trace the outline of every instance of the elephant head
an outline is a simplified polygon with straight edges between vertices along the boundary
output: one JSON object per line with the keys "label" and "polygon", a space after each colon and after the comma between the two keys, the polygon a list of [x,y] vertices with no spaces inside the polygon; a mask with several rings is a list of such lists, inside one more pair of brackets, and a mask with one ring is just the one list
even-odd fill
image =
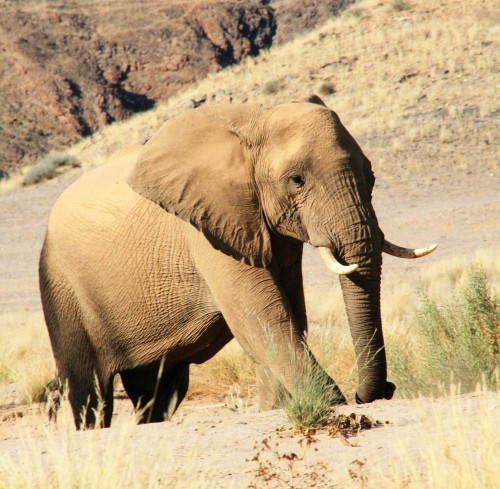
{"label": "elephant head", "polygon": [[185,113],[166,123],[146,145],[128,181],[133,189],[170,212],[189,222],[203,233],[213,247],[253,267],[269,267],[273,259],[272,236],[294,243],[309,243],[318,249],[326,265],[333,271],[341,274],[341,282],[349,323],[358,361],[359,375],[358,402],[370,402],[376,399],[393,397],[394,385],[388,382],[380,308],[380,292],[382,251],[409,257],[428,253],[432,249],[410,250],[396,247],[386,242],[378,223],[371,199],[375,179],[370,162],[334,112],[327,108],[318,97],[313,97],[311,103],[288,103],[265,109],[256,105],[207,106]]}

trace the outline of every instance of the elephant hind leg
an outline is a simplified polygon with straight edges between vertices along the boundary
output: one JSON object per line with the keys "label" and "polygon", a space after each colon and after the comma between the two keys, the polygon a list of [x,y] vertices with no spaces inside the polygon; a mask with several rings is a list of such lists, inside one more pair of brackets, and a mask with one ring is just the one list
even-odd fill
{"label": "elephant hind leg", "polygon": [[168,385],[166,389],[163,404],[164,405],[165,419],[170,420],[184,398],[188,390],[189,384],[189,364],[181,364],[169,370]]}
{"label": "elephant hind leg", "polygon": [[99,368],[90,343],[86,344],[87,339],[85,334],[80,335],[74,334],[72,343],[66,342],[67,354],[63,361],[57,362],[61,382],[68,394],[68,398],[73,412],[74,419],[77,429],[110,427],[113,410],[113,381],[114,375],[106,372]]}
{"label": "elephant hind leg", "polygon": [[189,364],[182,363],[161,372],[161,366],[159,363],[152,366],[125,371],[120,373],[123,385],[139,416],[139,423],[159,422],[170,420],[187,393],[189,382]]}
{"label": "elephant hind leg", "polygon": [[110,426],[113,408],[113,373],[110,366],[99,362],[95,349],[87,333],[93,323],[97,324],[100,320],[97,314],[92,314],[90,310],[82,307],[82,302],[75,292],[77,288],[72,286],[57,262],[52,260],[44,245],[40,261],[40,288],[45,319],[58,372],[58,380],[48,387],[67,391],[75,422],[77,428],[102,426],[106,427]]}
{"label": "elephant hind leg", "polygon": [[67,379],[69,390],[68,396],[72,409],[77,429],[92,428],[105,428],[110,427],[113,411],[113,376],[104,379],[96,373],[93,377],[84,380],[80,377],[77,382],[70,375]]}
{"label": "elephant hind leg", "polygon": [[[63,390],[67,393],[73,414],[75,424],[77,429],[110,427],[113,411],[113,381],[114,375],[106,373],[99,369],[90,348],[84,348],[83,340],[75,349],[67,342],[67,356],[62,360],[57,361],[58,373]],[[77,358],[78,360],[70,361]]]}

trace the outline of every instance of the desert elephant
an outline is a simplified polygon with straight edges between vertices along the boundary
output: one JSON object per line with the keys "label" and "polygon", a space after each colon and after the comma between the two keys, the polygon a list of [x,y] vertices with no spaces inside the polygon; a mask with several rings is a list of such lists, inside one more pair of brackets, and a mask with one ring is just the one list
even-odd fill
{"label": "desert elephant", "polygon": [[[274,385],[281,385],[291,396],[298,395],[299,371],[306,359],[319,368],[304,339],[307,326],[301,267],[303,242],[317,247],[327,267],[339,274],[359,368],[359,385],[355,399],[360,403],[392,398],[395,387],[388,381],[380,309],[382,251],[413,258],[430,252],[432,248],[417,250],[399,248],[385,241],[370,200],[375,180],[370,163],[338,117],[315,96],[307,103],[288,103],[267,108],[252,104],[204,106],[173,117],[144,145],[122,150],[107,164],[85,174],[63,192],[52,209],[40,261],[40,284],[43,308],[60,379],[69,386],[69,397],[77,427],[94,426],[98,394],[104,401],[103,426],[111,425],[114,375],[120,374],[125,390],[140,414],[140,422],[169,420],[188,390],[190,363],[204,363],[234,337],[256,364],[260,405],[264,408],[274,405]],[[347,402],[334,381],[329,378],[332,404]]]}

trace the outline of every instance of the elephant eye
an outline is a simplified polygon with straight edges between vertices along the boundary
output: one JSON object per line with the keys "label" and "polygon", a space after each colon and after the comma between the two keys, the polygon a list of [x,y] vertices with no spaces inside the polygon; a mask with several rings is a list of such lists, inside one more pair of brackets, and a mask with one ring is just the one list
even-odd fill
{"label": "elephant eye", "polygon": [[302,177],[299,175],[293,175],[289,177],[289,181],[295,186],[297,187],[301,187],[304,185],[304,181]]}

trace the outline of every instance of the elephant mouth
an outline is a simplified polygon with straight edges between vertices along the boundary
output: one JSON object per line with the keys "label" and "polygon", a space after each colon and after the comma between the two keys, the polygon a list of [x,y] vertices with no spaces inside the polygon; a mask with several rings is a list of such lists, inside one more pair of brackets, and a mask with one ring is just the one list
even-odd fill
{"label": "elephant mouth", "polygon": [[[413,259],[425,256],[433,252],[437,248],[437,244],[434,244],[428,247],[422,248],[407,248],[396,245],[384,239],[383,251],[387,254],[400,258]],[[325,266],[331,271],[339,275],[347,275],[352,273],[359,268],[359,264],[342,265],[335,257],[331,249],[327,247],[317,247],[318,252]]]}

